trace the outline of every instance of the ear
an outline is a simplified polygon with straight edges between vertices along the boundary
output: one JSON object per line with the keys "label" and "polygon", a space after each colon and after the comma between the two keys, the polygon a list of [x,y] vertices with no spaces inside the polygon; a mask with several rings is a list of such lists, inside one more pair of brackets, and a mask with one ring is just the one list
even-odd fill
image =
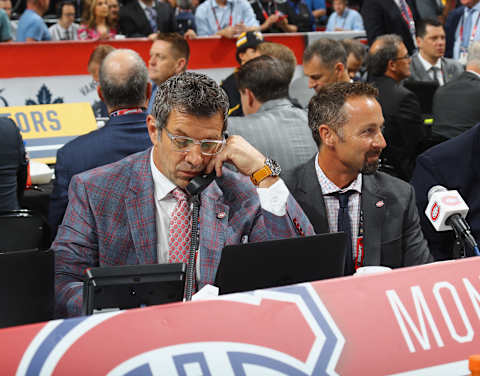
{"label": "ear", "polygon": [[339,62],[335,65],[334,69],[337,74],[338,75],[344,74],[343,73],[345,69],[345,67],[343,63]]}
{"label": "ear", "polygon": [[153,145],[156,147],[159,142],[159,134],[161,131],[157,129],[156,124],[155,118],[153,116],[149,114],[146,120],[149,136]]}
{"label": "ear", "polygon": [[417,36],[416,39],[417,47],[420,48],[421,46],[422,40],[423,39]]}
{"label": "ear", "polygon": [[238,57],[240,61],[240,65],[243,65],[244,59],[246,52],[240,52],[238,55]]}
{"label": "ear", "polygon": [[322,145],[324,145],[328,147],[334,147],[337,142],[338,138],[337,134],[327,125],[325,124],[321,124],[318,128],[320,137],[322,142]]}
{"label": "ear", "polygon": [[178,74],[184,71],[187,67],[187,63],[185,58],[181,58],[177,60],[176,65],[175,73]]}
{"label": "ear", "polygon": [[104,98],[102,93],[101,88],[100,86],[97,86],[97,91],[98,95],[102,102],[104,102]]}
{"label": "ear", "polygon": [[148,82],[147,85],[146,92],[146,96],[145,107],[148,108],[148,105],[151,97],[152,91],[152,86],[150,82]]}
{"label": "ear", "polygon": [[396,61],[394,60],[389,60],[387,66],[387,71],[397,72],[396,71]]}
{"label": "ear", "polygon": [[245,88],[244,92],[247,98],[248,105],[251,107],[255,105],[256,101],[257,101],[255,96],[251,90],[247,88]]}

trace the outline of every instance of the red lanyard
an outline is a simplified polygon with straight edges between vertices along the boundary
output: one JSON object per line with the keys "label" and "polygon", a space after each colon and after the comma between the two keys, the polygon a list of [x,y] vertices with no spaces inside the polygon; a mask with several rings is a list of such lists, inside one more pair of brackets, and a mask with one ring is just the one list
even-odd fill
{"label": "red lanyard", "polygon": [[359,227],[357,239],[356,244],[356,249],[355,260],[354,267],[355,265],[355,270],[363,266],[364,258],[364,253],[365,255],[364,248],[363,240],[364,238],[364,227],[363,210],[360,210],[360,214]]}
{"label": "red lanyard", "polygon": [[[215,20],[216,22],[218,32],[219,31],[223,29],[217,17],[215,9],[214,10],[213,5],[211,8],[214,15]],[[232,26],[233,18],[233,6],[230,2],[229,4],[230,12],[229,22],[228,26]],[[224,18],[223,16],[222,19]]]}
{"label": "red lanyard", "polygon": [[141,108],[136,107],[138,108],[131,108],[123,109],[111,112],[110,115],[110,117],[121,116],[123,115],[137,113],[141,113],[145,111],[143,110],[145,109]]}
{"label": "red lanyard", "polygon": [[[473,42],[474,38],[476,34],[480,18],[480,12],[477,16],[477,19],[474,27],[471,34],[469,41],[469,43]],[[460,43],[462,43],[464,30],[465,17],[465,13],[462,18],[462,22],[459,34]],[[473,17],[473,13],[471,16]],[[466,47],[468,46],[464,46],[462,47]]]}
{"label": "red lanyard", "polygon": [[[405,8],[406,14],[402,9],[401,14],[407,24],[411,34],[414,35],[415,35],[415,27],[413,15],[409,6],[407,2],[405,0],[404,6],[405,4]],[[406,12],[407,14],[408,12],[408,18],[407,16]]]}
{"label": "red lanyard", "polygon": [[[269,16],[269,15],[264,8],[261,2],[261,0],[256,0],[258,6],[259,6],[265,21]],[[275,11],[271,14],[276,14],[277,12],[277,5],[275,1],[276,0],[273,0],[274,10]],[[270,6],[269,7],[270,9]]]}

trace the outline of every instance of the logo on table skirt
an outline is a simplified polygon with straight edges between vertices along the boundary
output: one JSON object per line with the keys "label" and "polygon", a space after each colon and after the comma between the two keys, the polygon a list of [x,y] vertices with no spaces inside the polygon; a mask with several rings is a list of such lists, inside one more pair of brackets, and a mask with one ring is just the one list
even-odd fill
{"label": "logo on table skirt", "polygon": [[[300,376],[315,375],[336,375],[335,369],[345,341],[327,310],[309,283],[267,290],[259,290],[255,292],[227,295],[222,299],[201,303],[212,305],[210,318],[215,325],[216,333],[197,326],[197,331],[191,334],[178,323],[171,323],[181,340],[172,341],[171,345],[152,347],[148,338],[134,330],[128,333],[128,343],[110,339],[108,356],[95,357],[96,368],[106,361],[107,368],[101,372],[110,376],[159,375],[296,375]],[[77,351],[80,358],[85,359],[85,347],[89,338],[100,338],[102,326],[107,325],[111,329],[116,321],[120,321],[119,325],[125,325],[126,311],[67,320],[50,322],[35,338],[26,352],[17,371],[17,376],[42,373],[55,375],[66,371],[67,359],[62,363],[62,357],[69,352],[68,367],[78,370],[84,369],[89,375],[96,375],[87,363],[71,364]],[[236,326],[236,321],[231,318],[233,312],[241,309],[249,323],[249,328]],[[139,311],[131,320],[142,320],[142,315]],[[151,314],[162,315],[159,307]],[[91,344],[98,349],[99,345]],[[56,343],[52,345],[53,338]]]}

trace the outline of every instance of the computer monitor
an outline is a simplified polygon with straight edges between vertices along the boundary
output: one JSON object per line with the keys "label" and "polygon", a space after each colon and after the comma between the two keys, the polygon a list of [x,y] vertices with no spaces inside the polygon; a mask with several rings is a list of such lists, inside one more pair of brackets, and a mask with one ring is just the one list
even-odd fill
{"label": "computer monitor", "polygon": [[184,296],[184,289],[186,265],[181,263],[168,264],[128,265],[119,266],[88,268],[86,272],[87,276],[83,289],[83,315],[91,315],[95,310],[110,309],[125,309],[166,303],[182,301]]}
{"label": "computer monitor", "polygon": [[16,325],[21,325],[51,320],[54,316],[54,254],[52,250],[44,250],[32,249],[34,250],[14,251],[0,254],[0,328]]}
{"label": "computer monitor", "polygon": [[227,246],[223,249],[220,262],[216,276],[215,284],[219,289],[220,294],[239,292],[332,278],[344,275],[346,235],[342,233],[330,233],[306,237],[300,237],[287,239]]}

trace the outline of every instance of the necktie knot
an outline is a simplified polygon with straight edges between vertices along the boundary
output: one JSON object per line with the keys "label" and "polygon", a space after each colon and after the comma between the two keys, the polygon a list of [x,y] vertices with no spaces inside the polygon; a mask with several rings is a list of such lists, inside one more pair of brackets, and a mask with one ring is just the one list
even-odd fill
{"label": "necktie knot", "polygon": [[180,202],[183,201],[188,201],[188,196],[185,191],[184,191],[180,188],[176,187],[172,192],[172,195],[176,200]]}
{"label": "necktie knot", "polygon": [[349,190],[345,192],[335,192],[334,195],[338,199],[339,203],[341,209],[344,209],[348,207],[349,196],[350,197],[356,191],[352,190]]}

